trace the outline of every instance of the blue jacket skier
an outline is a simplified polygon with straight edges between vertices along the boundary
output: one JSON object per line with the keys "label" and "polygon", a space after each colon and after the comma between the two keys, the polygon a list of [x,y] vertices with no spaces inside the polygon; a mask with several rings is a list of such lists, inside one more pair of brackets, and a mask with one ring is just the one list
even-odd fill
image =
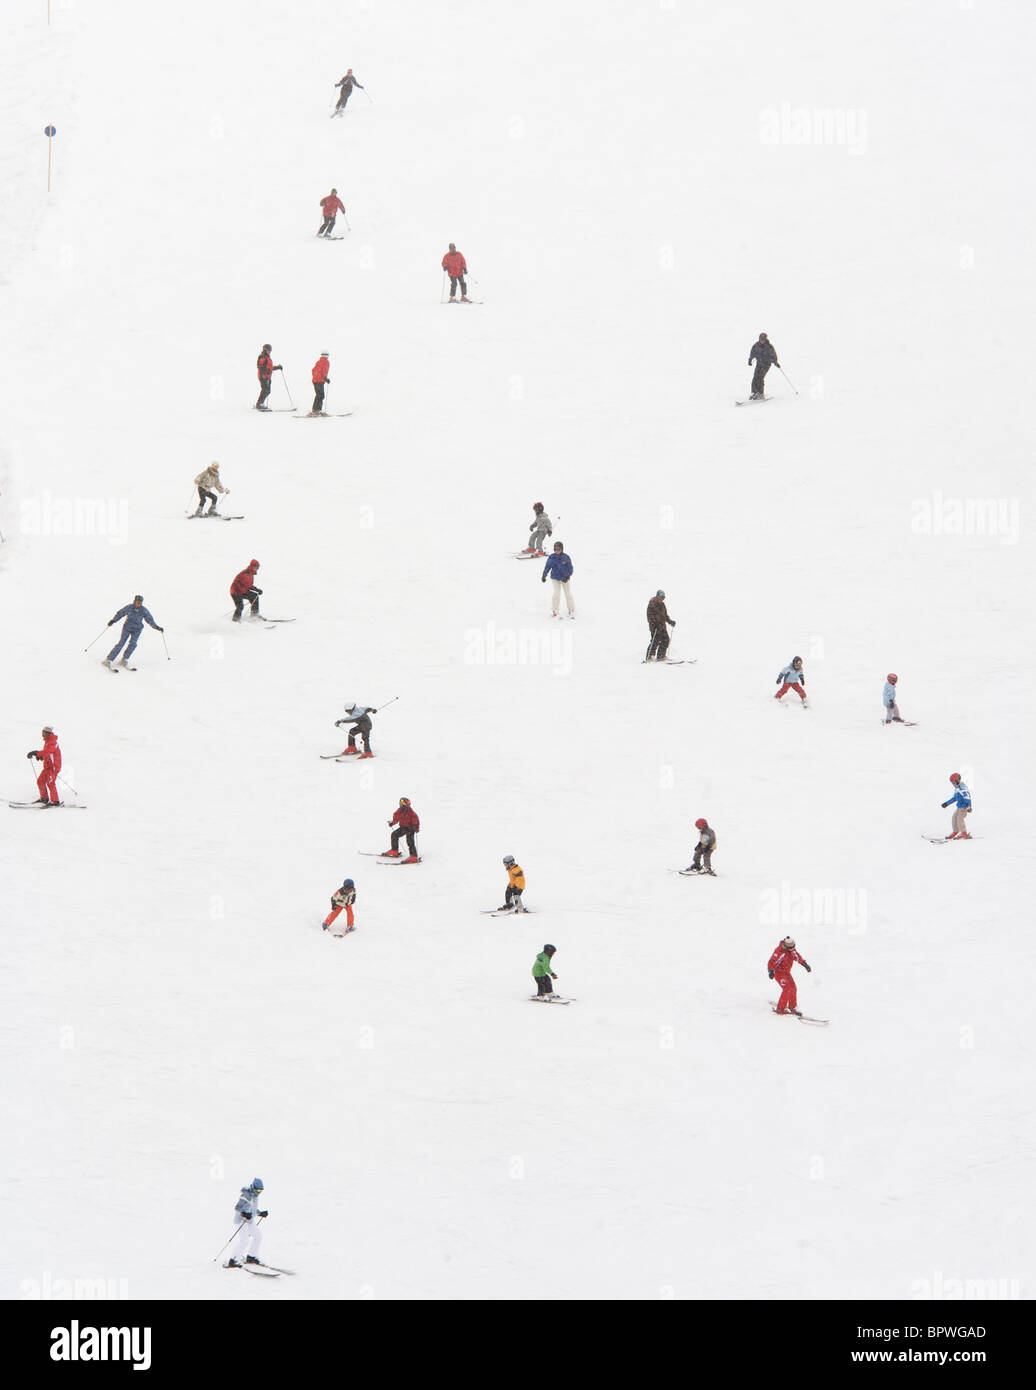
{"label": "blue jacket skier", "polygon": [[882,700],[885,711],[885,723],[904,722],[900,715],[896,701],[898,678],[897,673],[889,673],[883,688]]}
{"label": "blue jacket skier", "polygon": [[953,773],[949,779],[954,788],[954,794],[940,805],[945,809],[953,803],[955,808],[952,820],[952,832],[947,839],[967,839],[971,838],[965,827],[965,819],[972,809],[972,803],[970,793],[959,773]]}
{"label": "blue jacket skier", "polygon": [[227,1268],[240,1267],[243,1263],[252,1264],[262,1263],[258,1257],[262,1239],[262,1234],[258,1219],[268,1217],[268,1211],[258,1209],[264,1187],[262,1179],[257,1177],[253,1179],[250,1185],[242,1189],[234,1210],[239,1224],[231,1257],[228,1263]]}
{"label": "blue jacket skier", "polygon": [[107,624],[109,628],[120,619],[125,619],[121,635],[118,641],[105,659],[104,664],[110,667],[124,645],[128,641],[125,652],[120,664],[126,666],[137,645],[142,628],[145,622],[154,629],[163,632],[163,628],[156,624],[150,612],[143,605],[142,595],[134,596],[133,603],[120,609]]}
{"label": "blue jacket skier", "polygon": [[571,558],[565,553],[561,542],[555,542],[553,548],[553,553],[547,558],[541,580],[546,583],[548,576],[553,580],[552,616],[559,617],[560,597],[564,595],[569,617],[574,617],[574,601],[570,581],[574,568]]}

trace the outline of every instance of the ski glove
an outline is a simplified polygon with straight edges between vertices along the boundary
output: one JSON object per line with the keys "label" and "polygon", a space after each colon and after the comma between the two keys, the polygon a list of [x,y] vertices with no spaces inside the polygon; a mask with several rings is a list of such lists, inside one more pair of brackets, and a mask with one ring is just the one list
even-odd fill
{"label": "ski glove", "polygon": [[541,577],[541,582],[546,583],[546,577],[545,575]]}
{"label": "ski glove", "polygon": [[265,1210],[260,1210],[258,1214],[260,1218],[267,1218],[269,1213]]}
{"label": "ski glove", "polygon": [[261,595],[263,594],[263,590],[257,587],[253,586],[255,590],[256,594]]}
{"label": "ski glove", "polygon": [[811,967],[807,963],[803,962],[804,967],[808,973],[811,973]]}
{"label": "ski glove", "polygon": [[243,1221],[250,1221],[252,1218],[252,1214],[249,1212],[242,1212],[241,1215]]}
{"label": "ski glove", "polygon": [[282,366],[281,365],[277,365],[272,369],[276,371],[280,371],[282,370]]}
{"label": "ski glove", "polygon": [[774,977],[774,973],[772,969],[768,969],[768,978],[772,981]]}
{"label": "ski glove", "polygon": [[952,803],[948,800],[947,802],[941,803],[941,808],[945,809],[946,808]]}
{"label": "ski glove", "polygon": [[37,755],[36,751],[31,751],[26,754],[27,759],[36,759]]}

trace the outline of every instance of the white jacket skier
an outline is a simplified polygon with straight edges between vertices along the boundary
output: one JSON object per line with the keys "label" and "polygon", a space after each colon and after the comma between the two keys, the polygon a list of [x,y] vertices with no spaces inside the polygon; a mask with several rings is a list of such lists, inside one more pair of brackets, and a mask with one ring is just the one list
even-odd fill
{"label": "white jacket skier", "polygon": [[268,1215],[267,1211],[258,1209],[264,1187],[262,1178],[254,1178],[249,1186],[242,1188],[240,1196],[235,1206],[235,1212],[239,1223],[228,1267],[239,1267],[245,1263],[260,1263],[259,1252],[262,1241],[262,1230],[258,1220]]}

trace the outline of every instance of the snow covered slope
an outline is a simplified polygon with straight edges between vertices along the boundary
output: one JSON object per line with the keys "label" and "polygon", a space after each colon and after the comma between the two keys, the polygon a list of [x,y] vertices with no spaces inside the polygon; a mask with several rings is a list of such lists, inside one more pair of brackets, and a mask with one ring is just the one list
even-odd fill
{"label": "snow covered slope", "polygon": [[[16,1298],[44,1277],[126,1280],[132,1297],[286,1298],[916,1297],[940,1278],[1011,1279],[1032,1295],[1029,807],[1033,659],[1022,629],[1032,591],[1030,426],[1022,364],[1032,308],[1027,78],[1033,43],[1031,8],[873,4],[847,18],[831,4],[707,6],[530,0],[522,6],[226,2],[155,11],[103,0],[4,23],[3,428],[0,444],[0,614],[5,640],[5,796],[33,795],[25,753],[53,723],[86,813],[5,811],[0,848],[5,934],[0,1023],[8,1129],[1,1291]],[[268,1256],[301,1272],[269,1284],[218,1268],[238,1188],[256,1173],[266,1181]],[[539,564],[514,561],[539,498],[573,559],[577,619],[552,621]],[[268,340],[296,404],[308,406],[310,365],[331,352],[330,420],[256,414],[254,358]],[[827,1029],[772,1017],[765,960],[788,931],[812,965],[799,1000]],[[134,674],[105,672],[97,632],[138,591],[167,635],[144,629]],[[327,763],[344,703],[400,697],[376,722],[374,763]],[[402,794],[422,816],[421,866],[390,871],[371,857]],[[194,475],[215,458],[243,522],[185,524]],[[735,411],[759,328],[769,331],[798,393],[773,369],[769,405]],[[647,598],[666,589],[681,667],[642,666]],[[228,584],[253,556],[274,628],[230,625]],[[974,792],[973,843],[931,845],[955,769]],[[466,255],[482,305],[444,307],[440,258],[452,239]],[[358,882],[357,932],[338,942],[318,930],[331,890],[348,874]],[[527,1007],[533,957],[547,940],[571,1008]],[[681,879],[699,814],[718,829],[715,880]],[[525,867],[532,917],[494,920],[509,852]],[[773,676],[797,652],[805,658],[811,708],[775,706]],[[349,212],[343,241],[317,242],[318,199],[336,186]],[[880,686],[891,669],[913,729],[880,727]],[[332,122],[333,84],[350,64],[366,86]],[[53,193],[45,195],[46,123],[57,126]]]}

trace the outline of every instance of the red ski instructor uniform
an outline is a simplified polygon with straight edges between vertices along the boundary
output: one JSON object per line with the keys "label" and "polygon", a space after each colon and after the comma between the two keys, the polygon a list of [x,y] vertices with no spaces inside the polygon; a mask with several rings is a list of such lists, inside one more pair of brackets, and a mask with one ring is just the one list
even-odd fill
{"label": "red ski instructor uniform", "polygon": [[776,1007],[776,1013],[781,1014],[797,1011],[797,990],[792,974],[793,963],[800,963],[809,973],[812,969],[795,947],[794,939],[786,936],[775,948],[768,962],[767,968],[769,977],[775,979],[780,986],[782,991]]}
{"label": "red ski instructor uniform", "polygon": [[58,739],[52,728],[47,726],[42,731],[44,742],[40,750],[31,751],[26,755],[28,759],[35,759],[42,762],[42,768],[37,778],[39,802],[57,804],[60,800],[56,786],[56,779],[61,769],[62,762]]}

